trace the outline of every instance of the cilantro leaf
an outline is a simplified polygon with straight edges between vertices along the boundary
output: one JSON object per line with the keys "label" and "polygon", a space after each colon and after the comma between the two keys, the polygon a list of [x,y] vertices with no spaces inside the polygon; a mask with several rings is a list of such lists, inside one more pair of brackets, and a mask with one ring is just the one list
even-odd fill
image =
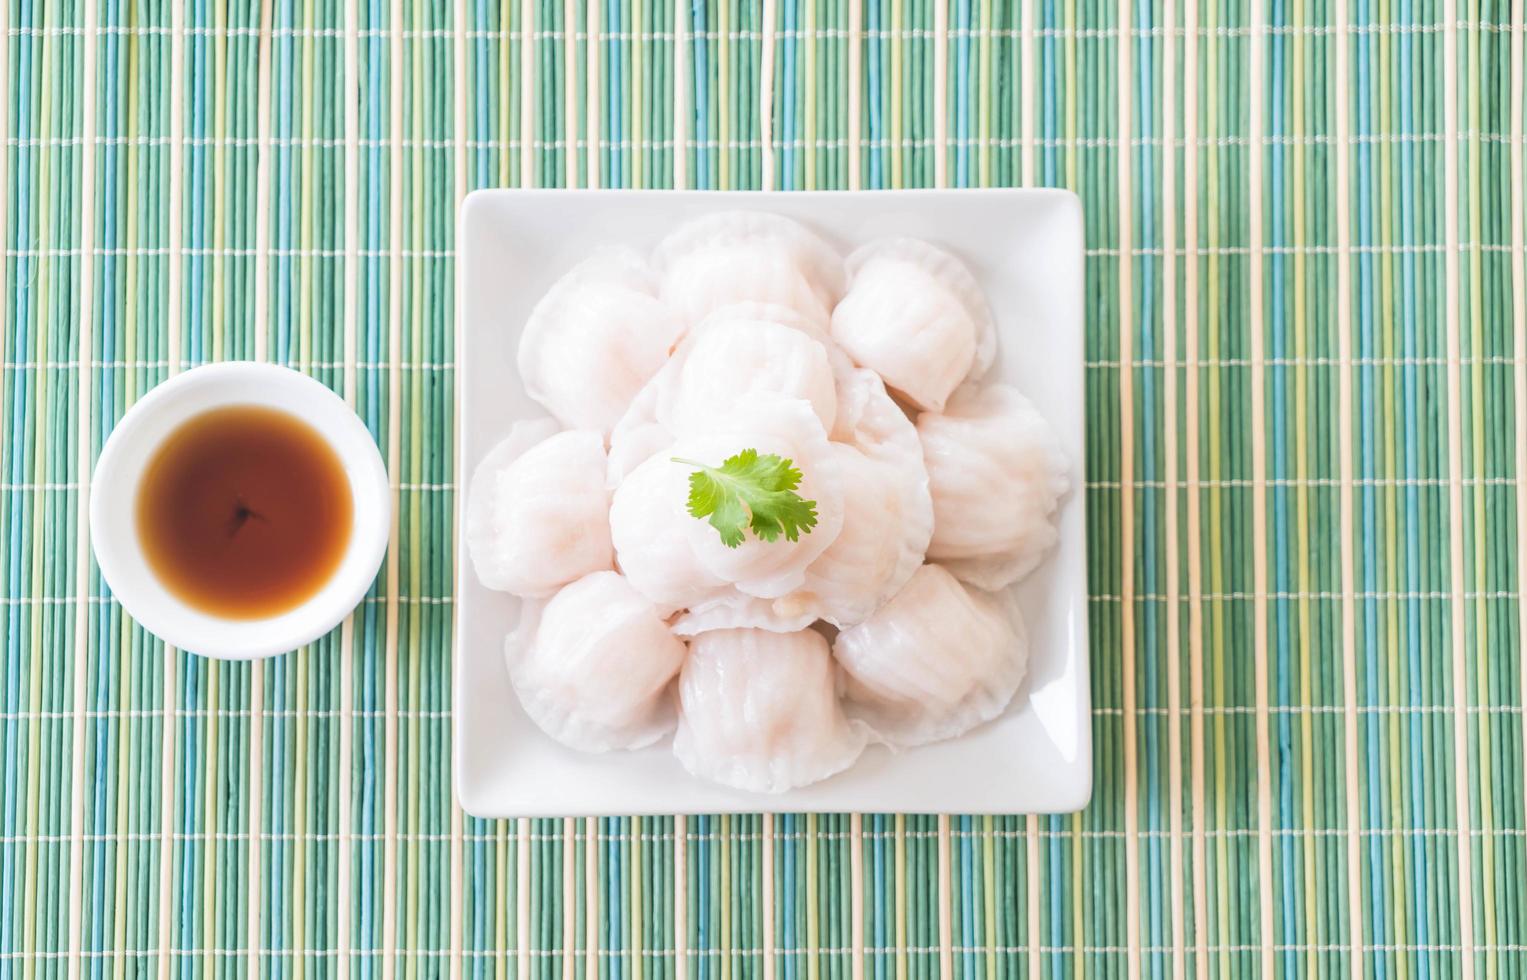
{"label": "cilantro leaf", "polygon": [[782,535],[791,542],[797,541],[801,533],[808,533],[817,525],[816,502],[804,499],[795,492],[803,476],[790,459],[771,454],[761,455],[754,449],[746,449],[724,460],[720,467],[713,467],[691,460],[674,457],[673,461],[698,468],[689,478],[688,512],[697,519],[707,518],[728,548],[740,547],[749,527],[760,540],[773,543]]}

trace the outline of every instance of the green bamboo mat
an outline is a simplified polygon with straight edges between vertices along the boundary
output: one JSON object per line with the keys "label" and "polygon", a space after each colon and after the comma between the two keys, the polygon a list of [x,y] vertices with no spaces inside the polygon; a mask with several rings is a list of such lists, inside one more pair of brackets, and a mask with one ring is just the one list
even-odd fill
{"label": "green bamboo mat", "polygon": [[[1527,565],[1527,281],[1522,4],[1421,0],[528,0],[326,0],[51,3],[4,0],[3,332],[0,345],[0,977],[534,977],[609,978],[1241,977],[1512,978],[1527,975],[1527,840],[1522,571]],[[461,194],[477,186],[904,187],[940,185],[1064,185],[1083,196],[1087,225],[1087,460],[1096,795],[1086,812],[1059,818],[866,815],[475,821],[455,809],[449,773],[454,402],[453,215]],[[90,559],[84,487],[103,438],[131,402],[176,370],[220,358],[269,358],[310,372],[351,400],[390,460],[401,523],[385,572],[346,627],[309,648],[253,667],[167,652],[114,606]]]}

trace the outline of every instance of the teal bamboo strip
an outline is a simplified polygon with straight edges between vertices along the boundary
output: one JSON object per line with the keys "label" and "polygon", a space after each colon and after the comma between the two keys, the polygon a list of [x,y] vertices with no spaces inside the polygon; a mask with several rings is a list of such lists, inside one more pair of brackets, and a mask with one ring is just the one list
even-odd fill
{"label": "teal bamboo strip", "polygon": [[[357,375],[357,409],[380,445],[388,445],[388,328],[389,264],[382,254],[392,220],[382,204],[390,184],[390,157],[382,141],[388,130],[391,71],[384,37],[379,29],[386,24],[378,4],[359,5],[361,80],[359,128],[364,140],[361,156],[361,184],[365,191],[358,209],[365,258],[358,271],[357,295],[363,298],[364,317],[357,331],[357,353],[362,365]],[[358,656],[354,677],[356,767],[352,817],[356,842],[352,858],[352,882],[351,936],[358,976],[373,978],[380,976],[383,927],[382,881],[384,849],[379,837],[384,825],[382,780],[392,776],[376,758],[385,741],[382,713],[386,703],[384,686],[391,681],[384,675],[386,634],[385,583],[378,582],[356,623],[355,649]]]}
{"label": "teal bamboo strip", "polygon": [[[1137,538],[1133,586],[1134,648],[1122,652],[1133,660],[1134,686],[1124,710],[1134,710],[1137,824],[1130,826],[1125,811],[1122,830],[1141,836],[1125,842],[1140,870],[1140,893],[1122,896],[1125,903],[1138,901],[1138,934],[1124,930],[1125,944],[1141,947],[1142,970],[1170,970],[1170,957],[1161,952],[1171,944],[1171,846],[1166,834],[1171,822],[1170,798],[1144,791],[1164,782],[1172,726],[1180,720],[1165,717],[1170,708],[1170,674],[1165,670],[1170,654],[1167,566],[1176,541],[1166,542],[1167,502],[1160,487],[1168,464],[1158,421],[1165,413],[1166,366],[1161,358],[1173,312],[1164,308],[1165,271],[1156,251],[1168,248],[1162,224],[1171,205],[1144,194],[1128,215],[1134,238],[1121,243],[1131,249],[1136,333],[1131,340],[1132,362],[1121,367],[1129,372],[1133,392],[1138,392],[1134,431],[1129,434],[1135,447],[1135,469],[1125,475],[1141,485],[1131,501]],[[1126,87],[1133,91],[1129,117],[1141,146],[1124,151],[1132,185],[1158,186],[1165,159],[1153,141],[1164,133],[1163,118],[1173,110],[1165,104],[1163,61],[1176,53],[1149,33],[1162,13],[1147,4],[1133,5],[1119,42],[1129,63]]]}

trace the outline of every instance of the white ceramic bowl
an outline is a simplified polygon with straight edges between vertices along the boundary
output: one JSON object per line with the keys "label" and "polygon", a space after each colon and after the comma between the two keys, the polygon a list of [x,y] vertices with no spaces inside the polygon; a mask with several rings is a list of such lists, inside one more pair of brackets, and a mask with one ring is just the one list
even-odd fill
{"label": "white ceramic bowl", "polygon": [[[323,384],[287,368],[249,361],[200,366],[156,387],[129,409],[113,430],[99,458],[91,486],[90,531],[98,564],[117,601],[146,629],[177,647],[214,658],[246,660],[272,656],[308,643],[334,628],[363,598],[377,574],[387,546],[391,521],[391,499],[385,466],[369,431],[346,403]],[[311,425],[337,454],[348,476],[354,505],[351,540],[336,572],[311,599],[277,616],[249,620],[231,620],[201,612],[171,593],[149,568],[137,533],[135,500],[144,469],[162,442],[186,420],[209,410],[232,405],[253,405],[290,412]]]}

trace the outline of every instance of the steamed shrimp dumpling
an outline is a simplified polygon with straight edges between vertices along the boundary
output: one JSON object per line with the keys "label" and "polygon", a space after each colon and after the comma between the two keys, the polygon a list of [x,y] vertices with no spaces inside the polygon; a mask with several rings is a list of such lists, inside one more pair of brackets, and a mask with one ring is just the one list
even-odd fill
{"label": "steamed shrimp dumpling", "polygon": [[864,622],[841,632],[833,643],[833,653],[848,677],[846,696],[848,713],[867,722],[877,736],[894,746],[914,746],[957,736],[997,716],[1007,707],[1022,680],[1027,664],[1027,640],[1014,609],[999,607],[992,597],[970,590],[938,565],[923,565],[899,593]]}
{"label": "steamed shrimp dumpling", "polygon": [[[739,398],[733,410],[703,432],[675,443],[666,459],[677,458],[712,467],[721,467],[727,459],[747,448],[788,459],[802,475],[795,492],[804,500],[815,501],[816,526],[801,531],[793,542],[783,535],[772,541],[761,540],[750,529],[738,547],[726,547],[716,529],[705,520],[692,518],[683,509],[684,535],[703,569],[746,594],[763,598],[780,597],[799,587],[805,578],[807,566],[834,542],[844,522],[845,499],[838,461],[820,421],[808,402],[752,392]],[[694,466],[673,462],[686,485]]]}
{"label": "steamed shrimp dumpling", "polygon": [[837,415],[837,395],[832,357],[825,334],[813,334],[790,309],[762,304],[738,304],[713,313],[688,336],[653,387],[657,388],[656,418],[659,423],[677,435],[691,433],[728,411],[742,393],[757,391],[808,401],[827,432],[832,432]]}
{"label": "steamed shrimp dumpling", "polygon": [[858,365],[872,369],[920,410],[939,410],[964,379],[986,372],[996,353],[995,329],[989,307],[975,279],[963,263],[945,251],[915,239],[898,238],[874,242],[854,252],[849,259],[849,289],[832,314],[831,335]]}
{"label": "steamed shrimp dumpling", "polygon": [[1052,429],[1027,399],[1010,385],[962,388],[942,413],[925,413],[917,420],[934,506],[934,529],[927,555],[963,580],[992,592],[1028,575],[1058,538],[1053,515],[1068,484],[1066,458]]}
{"label": "steamed shrimp dumpling", "polygon": [[921,466],[902,467],[872,459],[850,445],[834,444],[845,484],[854,488],[853,505],[845,509],[843,528],[832,544],[808,568],[802,589],[794,595],[775,602],[777,606],[803,605],[834,625],[844,628],[862,621],[904,586],[922,563],[933,529],[933,512],[926,473]]}
{"label": "steamed shrimp dumpling", "polygon": [[691,326],[725,305],[750,300],[783,304],[824,325],[843,290],[843,261],[837,252],[798,222],[766,212],[735,211],[714,214],[687,222],[665,238],[654,252],[654,265],[659,273],[659,296]]}
{"label": "steamed shrimp dumpling", "polygon": [[694,605],[673,624],[676,634],[693,635],[717,628],[754,627],[779,632],[794,632],[821,618],[840,628],[860,622],[901,589],[921,564],[934,523],[926,478],[918,457],[908,469],[872,459],[851,445],[831,444],[844,485],[852,488],[852,505],[845,508],[843,524],[835,540],[807,567],[802,585],[781,597],[766,599],[730,591]]}
{"label": "steamed shrimp dumpling", "polygon": [[685,657],[685,643],[672,634],[654,607],[614,571],[594,572],[566,586],[547,602],[528,601],[520,625],[506,642],[506,658],[515,689],[528,715],[546,733],[563,744],[586,753],[639,748],[668,733],[675,721],[669,688]]}
{"label": "steamed shrimp dumpling", "polygon": [[728,629],[704,633],[693,640],[679,680],[680,717],[674,739],[674,754],[690,774],[753,792],[778,793],[826,778],[852,765],[867,743],[864,729],[845,717],[836,693],[836,673],[826,640],[814,630],[780,633],[751,629]]}
{"label": "steamed shrimp dumpling", "polygon": [[703,567],[688,538],[689,526],[697,522],[685,510],[688,493],[688,474],[691,470],[673,462],[668,452],[660,452],[648,458],[628,474],[614,491],[609,517],[609,527],[619,567],[632,586],[666,615],[724,592],[728,582]]}
{"label": "steamed shrimp dumpling", "polygon": [[[844,500],[838,464],[819,421],[807,402],[754,393],[741,397],[732,412],[717,419],[713,427],[655,454],[630,473],[615,491],[611,512],[611,528],[619,566],[638,590],[666,609],[706,610],[729,601],[746,602],[748,597],[772,599],[789,593],[804,581],[807,566],[833,542],[844,521]],[[803,476],[795,492],[816,504],[817,524],[791,541],[784,535],[766,542],[749,529],[739,546],[729,549],[708,521],[691,516],[687,509],[690,476],[698,469],[687,461],[718,468],[730,457],[748,448],[790,459]],[[735,625],[723,616],[716,625]]]}
{"label": "steamed shrimp dumpling", "polygon": [[922,562],[931,534],[933,517],[928,478],[916,429],[873,372],[854,368],[840,381],[838,422],[845,441],[831,443],[843,486],[852,491],[852,506],[845,506],[842,527],[834,541],[808,566],[802,584],[783,596],[767,599],[731,590],[692,605],[673,625],[679,635],[691,635],[717,628],[756,627],[785,633],[801,629],[820,618],[840,627],[859,622],[900,588]]}
{"label": "steamed shrimp dumpling", "polygon": [[744,302],[718,309],[690,331],[663,367],[633,399],[610,436],[610,478],[612,487],[651,454],[670,446],[677,437],[705,429],[733,410],[739,395],[752,392],[808,401],[833,439],[844,437],[840,390],[855,370],[846,355],[834,345],[827,333],[790,308],[775,304]]}
{"label": "steamed shrimp dumpling", "polygon": [[612,431],[609,440],[607,483],[612,490],[619,486],[625,477],[653,455],[671,446],[675,437],[655,419],[658,394],[657,380],[668,370],[667,366],[639,392]]}
{"label": "steamed shrimp dumpling", "polygon": [[607,249],[582,262],[553,285],[531,313],[519,343],[518,366],[528,394],[567,426],[593,429],[607,435],[642,386],[660,369],[684,330],[680,318],[655,296],[656,283],[646,261],[630,249]]}
{"label": "steamed shrimp dumpling", "polygon": [[804,609],[840,628],[856,624],[901,589],[922,562],[933,530],[933,507],[918,432],[872,371],[857,369],[840,386],[841,421],[847,432],[847,444],[834,443],[833,450],[839,461],[844,486],[852,488],[852,506],[846,507],[843,527],[835,541],[808,568],[805,583],[797,593],[775,601],[775,613],[785,615]]}
{"label": "steamed shrimp dumpling", "polygon": [[613,567],[609,521],[610,497],[605,485],[606,459],[602,436],[590,430],[557,431],[553,421],[517,423],[508,436],[481,461],[471,481],[467,508],[465,540],[476,574],[486,587],[525,596],[547,596],[564,584],[589,573]]}
{"label": "steamed shrimp dumpling", "polygon": [[881,378],[873,370],[855,368],[842,377],[839,384],[839,434],[834,437],[854,446],[871,459],[904,468],[921,469],[922,446],[914,423],[889,394]]}

